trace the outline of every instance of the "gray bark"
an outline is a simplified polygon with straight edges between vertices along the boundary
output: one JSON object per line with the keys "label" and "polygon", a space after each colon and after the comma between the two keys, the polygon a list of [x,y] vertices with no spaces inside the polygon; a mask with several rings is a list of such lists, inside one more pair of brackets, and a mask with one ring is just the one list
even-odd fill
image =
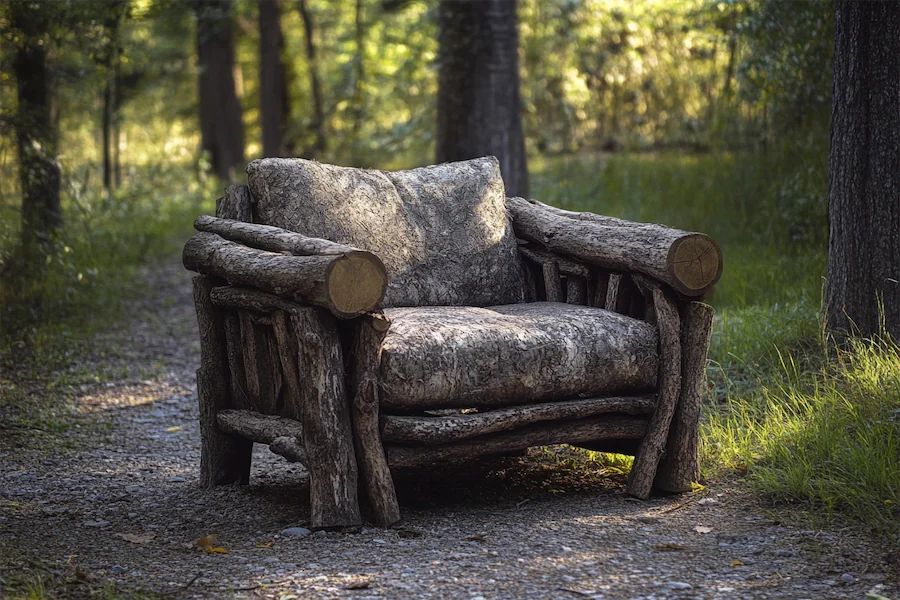
{"label": "gray bark", "polygon": [[383,394],[382,405],[394,409],[407,409],[491,407],[572,398],[581,394],[592,396],[655,390],[657,374],[657,331],[648,324],[595,308],[541,302],[485,308],[451,307],[397,308],[385,311],[394,323],[384,342],[381,372]]}
{"label": "gray bark", "polygon": [[714,310],[708,305],[697,302],[689,302],[683,308],[681,341],[682,351],[682,373],[681,392],[669,432],[665,455],[660,463],[654,486],[666,492],[691,492],[693,482],[699,481],[699,459],[698,455],[700,410],[703,398],[707,395],[707,354],[713,326]]}
{"label": "gray bark", "polygon": [[833,331],[868,336],[888,333],[896,340],[900,335],[900,2],[838,2],[836,6],[833,104],[829,180],[829,243],[825,303],[826,326]]}
{"label": "gray bark", "polygon": [[519,302],[525,297],[515,236],[507,219],[503,186],[496,159],[487,158],[396,172],[366,170],[328,165],[300,159],[267,159],[251,162],[248,168],[249,185],[256,202],[256,215],[261,223],[373,252],[384,262],[389,279],[384,306],[460,305],[479,306]]}
{"label": "gray bark", "polygon": [[621,413],[631,415],[646,415],[652,412],[655,400],[653,396],[608,397],[556,402],[497,409],[481,413],[429,417],[388,415],[382,415],[382,438],[387,443],[416,443],[431,445],[458,441],[482,435],[515,429],[541,422],[580,419],[611,413]]}
{"label": "gray bark", "polygon": [[302,443],[302,428],[297,421],[277,416],[261,414],[257,412],[244,410],[225,410],[217,414],[217,423],[220,430],[232,435],[237,435],[255,442],[267,444],[273,453],[281,455],[291,462],[307,463],[308,459]]}
{"label": "gray bark", "polygon": [[522,127],[518,56],[518,25],[515,0],[446,0],[439,3],[438,16],[439,67],[438,82],[436,162],[440,163],[493,155],[499,159],[507,194],[528,196],[528,177],[524,138]]}
{"label": "gray bark", "polygon": [[283,252],[299,256],[330,255],[339,255],[360,250],[356,248],[322,239],[307,237],[294,232],[274,227],[244,222],[240,219],[232,220],[213,217],[204,215],[197,218],[194,223],[195,229],[202,232],[214,233],[226,239],[252,247],[273,252]]}
{"label": "gray bark", "polygon": [[[216,217],[222,219],[230,219],[250,224],[252,220],[252,199],[250,195],[248,186],[244,184],[233,184],[226,187],[225,192],[223,197],[217,200],[216,205]],[[200,217],[203,218],[213,218],[211,217]]]}
{"label": "gray bark", "polygon": [[513,225],[518,236],[541,245],[551,251],[606,268],[622,271],[637,271],[671,285],[681,293],[691,296],[701,296],[720,278],[722,267],[721,250],[716,242],[704,234],[687,232],[650,224],[634,225],[611,224],[603,220],[567,217],[520,198],[509,198],[506,202],[513,219]]}
{"label": "gray bark", "polygon": [[659,379],[656,405],[634,460],[626,488],[629,494],[638,498],[645,499],[649,497],[659,462],[665,448],[671,423],[676,407],[681,389],[682,365],[680,330],[680,318],[676,307],[661,288],[653,290],[653,302],[659,329]]}
{"label": "gray bark", "polygon": [[201,453],[201,485],[205,487],[235,483],[248,484],[251,464],[252,442],[222,432],[217,428],[216,419],[218,412],[232,407],[227,384],[229,378],[226,353],[224,313],[210,301],[210,292],[215,284],[213,278],[198,276],[193,279],[194,298],[197,315],[201,350],[201,366],[197,373],[197,382],[200,413]]}
{"label": "gray bark", "polygon": [[378,259],[368,252],[354,251],[340,255],[318,256],[288,256],[247,247],[211,233],[202,232],[193,236],[186,244],[183,251],[183,264],[188,269],[223,278],[234,284],[251,286],[279,295],[283,295],[327,308],[338,317],[352,317],[371,310],[380,302],[385,290],[385,276]]}
{"label": "gray bark", "polygon": [[490,434],[483,437],[445,445],[420,447],[398,446],[389,445],[385,449],[391,469],[398,468],[434,465],[443,462],[473,458],[478,456],[509,453],[535,446],[569,443],[574,444],[612,440],[637,440],[643,436],[647,423],[646,419],[617,416],[604,416],[569,422],[534,425],[520,430]]}

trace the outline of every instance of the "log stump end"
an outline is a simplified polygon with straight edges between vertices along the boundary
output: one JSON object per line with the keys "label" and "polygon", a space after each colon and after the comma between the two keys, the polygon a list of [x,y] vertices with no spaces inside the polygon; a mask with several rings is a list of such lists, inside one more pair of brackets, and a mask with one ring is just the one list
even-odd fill
{"label": "log stump end", "polygon": [[388,280],[387,273],[383,263],[375,254],[365,251],[353,251],[346,253],[332,264],[327,277],[327,290],[328,300],[332,307],[332,311],[338,316],[349,318],[371,311],[381,302],[386,292]]}
{"label": "log stump end", "polygon": [[682,237],[675,241],[670,248],[667,261],[669,270],[673,276],[675,286],[679,292],[691,296],[698,296],[719,280],[723,268],[722,253],[720,247],[712,238],[704,234],[694,233]]}

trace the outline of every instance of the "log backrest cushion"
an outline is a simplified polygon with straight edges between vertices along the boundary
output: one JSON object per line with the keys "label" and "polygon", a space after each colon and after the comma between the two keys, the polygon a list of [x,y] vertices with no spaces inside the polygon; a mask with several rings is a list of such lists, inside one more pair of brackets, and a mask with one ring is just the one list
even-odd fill
{"label": "log backrest cushion", "polygon": [[395,172],[335,166],[302,159],[267,158],[251,162],[247,168],[249,187],[254,198],[256,222],[372,251],[383,260],[389,277],[384,306],[486,306],[521,302],[524,298],[524,283],[515,235],[505,209],[505,191],[496,157],[483,158]]}

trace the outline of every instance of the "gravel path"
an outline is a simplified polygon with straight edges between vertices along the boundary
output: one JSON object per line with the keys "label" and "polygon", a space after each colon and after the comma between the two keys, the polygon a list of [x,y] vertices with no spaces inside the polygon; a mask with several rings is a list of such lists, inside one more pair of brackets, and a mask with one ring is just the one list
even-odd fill
{"label": "gravel path", "polygon": [[[135,308],[129,328],[105,333],[71,372],[114,374],[111,380],[75,387],[77,414],[72,427],[54,434],[57,443],[21,442],[21,436],[0,429],[0,570],[0,597],[11,570],[41,562],[48,571],[77,582],[114,583],[118,589],[189,598],[458,598],[462,599],[521,598],[671,599],[682,598],[866,598],[867,592],[898,598],[900,587],[882,571],[885,551],[851,528],[806,529],[762,505],[737,483],[717,483],[698,494],[639,503],[622,495],[622,475],[600,476],[565,450],[533,451],[528,457],[490,461],[474,466],[404,474],[397,484],[406,521],[399,529],[363,528],[357,532],[285,536],[285,529],[302,527],[308,514],[304,472],[257,445],[251,486],[208,490],[198,488],[199,441],[193,372],[199,360],[189,275],[173,264],[148,272],[153,289]],[[209,534],[217,539],[205,550],[191,542]]]}

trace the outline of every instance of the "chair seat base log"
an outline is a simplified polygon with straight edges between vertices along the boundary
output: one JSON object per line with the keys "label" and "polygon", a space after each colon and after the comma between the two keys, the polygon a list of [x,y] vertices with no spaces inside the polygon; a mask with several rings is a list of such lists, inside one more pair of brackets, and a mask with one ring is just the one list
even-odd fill
{"label": "chair seat base log", "polygon": [[626,488],[628,494],[644,500],[649,497],[660,460],[664,452],[670,427],[681,389],[681,362],[680,318],[675,304],[660,287],[652,291],[653,304],[659,327],[659,374],[656,406],[633,463]]}
{"label": "chair seat base log", "polygon": [[711,337],[714,314],[713,307],[699,302],[688,302],[683,310],[681,342],[682,348],[682,381],[680,398],[671,426],[665,455],[660,464],[654,486],[665,492],[677,493],[691,491],[693,482],[699,481],[699,461],[698,454],[699,420],[702,401],[707,392],[706,360]]}
{"label": "chair seat base log", "polygon": [[205,487],[236,483],[245,484],[249,482],[252,451],[252,441],[224,433],[217,428],[216,419],[217,413],[232,406],[227,383],[230,379],[225,348],[225,321],[223,312],[211,302],[210,292],[218,282],[207,276],[193,277],[193,289],[200,336],[201,354],[201,367],[197,372],[197,385],[200,415],[201,451],[201,485]]}
{"label": "chair seat base log", "polygon": [[655,402],[653,395],[581,399],[511,407],[476,413],[429,417],[389,415],[382,415],[382,439],[389,443],[417,443],[427,445],[443,444],[497,432],[511,430],[541,422],[586,418],[602,414],[617,413],[632,415],[647,415],[652,413]]}
{"label": "chair seat base log", "polygon": [[389,445],[384,448],[391,468],[402,468],[432,465],[442,462],[469,459],[479,456],[501,454],[538,446],[566,443],[575,445],[610,440],[637,440],[643,436],[647,425],[647,419],[614,415],[573,421],[535,425],[519,430],[497,433],[456,443],[437,446],[416,447]]}
{"label": "chair seat base log", "polygon": [[261,414],[257,412],[245,410],[226,410],[219,413],[216,418],[219,429],[233,435],[238,435],[251,441],[269,445],[269,449],[274,453],[282,456],[290,462],[298,462],[305,465],[308,461],[302,442],[302,428],[298,421],[278,416]]}

